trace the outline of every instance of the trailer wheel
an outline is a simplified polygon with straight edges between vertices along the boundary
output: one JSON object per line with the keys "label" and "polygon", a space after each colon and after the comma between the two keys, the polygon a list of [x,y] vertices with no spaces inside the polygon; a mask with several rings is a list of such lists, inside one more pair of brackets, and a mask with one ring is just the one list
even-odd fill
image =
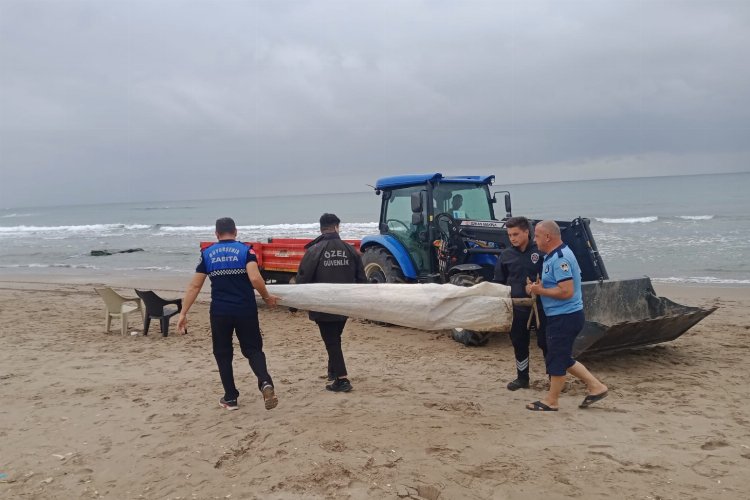
{"label": "trailer wheel", "polygon": [[393,256],[388,251],[381,247],[374,246],[366,248],[362,257],[365,273],[370,283],[405,283],[405,278],[398,264]]}
{"label": "trailer wheel", "polygon": [[[489,340],[490,334],[486,332],[480,332],[459,328],[453,328],[451,336],[455,341],[471,347],[477,347],[486,345]],[[450,277],[449,282],[454,285],[459,286],[472,286],[483,281],[483,277],[478,275],[458,273]]]}

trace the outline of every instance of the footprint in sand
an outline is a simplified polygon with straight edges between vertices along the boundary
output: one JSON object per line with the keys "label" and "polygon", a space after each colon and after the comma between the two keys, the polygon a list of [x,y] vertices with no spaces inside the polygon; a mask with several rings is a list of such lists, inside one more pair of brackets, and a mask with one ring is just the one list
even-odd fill
{"label": "footprint in sand", "polygon": [[344,452],[347,448],[345,443],[339,440],[329,440],[331,441],[326,441],[320,444],[320,447],[329,452]]}
{"label": "footprint in sand", "polygon": [[725,464],[722,462],[720,457],[709,455],[689,467],[697,474],[709,478],[714,479],[726,476],[729,472],[726,468]]}
{"label": "footprint in sand", "polygon": [[438,486],[432,485],[418,485],[417,488],[418,496],[428,500],[437,500],[441,494],[441,490]]}
{"label": "footprint in sand", "polygon": [[436,455],[443,458],[448,459],[455,460],[459,458],[461,454],[461,451],[445,446],[437,444],[429,447],[425,449],[425,453],[429,455]]}
{"label": "footprint in sand", "polygon": [[719,439],[710,439],[701,445],[701,449],[706,450],[713,450],[728,446],[730,445],[726,441]]}
{"label": "footprint in sand", "polygon": [[102,446],[101,451],[102,454],[106,454],[110,452],[112,448],[112,441],[109,437],[105,437],[101,439],[100,440],[99,444]]}

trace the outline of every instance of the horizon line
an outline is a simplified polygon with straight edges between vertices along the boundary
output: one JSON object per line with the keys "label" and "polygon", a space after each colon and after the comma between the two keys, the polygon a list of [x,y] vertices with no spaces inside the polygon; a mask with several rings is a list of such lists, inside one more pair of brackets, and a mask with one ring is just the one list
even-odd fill
{"label": "horizon line", "polygon": [[[157,203],[189,202],[190,201],[203,202],[219,200],[259,199],[298,196],[313,196],[336,195],[362,194],[374,191],[373,189],[358,191],[348,191],[293,193],[282,194],[262,194],[247,196],[236,196],[217,198],[202,198],[132,201],[100,202],[95,202],[72,204],[62,204],[6,207],[0,208],[3,211],[39,208],[78,207],[105,205],[144,204]],[[673,174],[642,176],[620,177],[583,178],[538,182],[513,182],[499,183],[497,177],[493,186],[519,186],[539,184],[551,184],[577,182],[611,181],[656,178],[709,176],[741,174],[750,174],[750,170],[740,171],[682,174]]]}

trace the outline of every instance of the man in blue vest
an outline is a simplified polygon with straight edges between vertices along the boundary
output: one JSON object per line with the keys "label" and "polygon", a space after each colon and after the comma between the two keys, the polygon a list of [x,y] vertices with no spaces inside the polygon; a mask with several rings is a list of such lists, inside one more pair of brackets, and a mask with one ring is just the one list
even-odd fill
{"label": "man in blue vest", "polygon": [[232,366],[233,352],[233,333],[236,333],[242,353],[249,361],[250,366],[256,377],[267,410],[275,408],[278,403],[271,376],[268,372],[259,325],[257,306],[254,290],[258,291],[267,305],[274,307],[279,299],[267,291],[264,280],[260,273],[254,251],[243,243],[236,241],[237,229],[234,220],[228,217],[216,220],[216,236],[218,241],[202,251],[195,275],[187,288],[178,322],[178,331],[185,332],[187,325],[187,314],[199,293],[208,275],[211,282],[211,294],[210,317],[213,349],[225,395],[219,400],[220,406],[228,410],[237,410],[239,392],[235,385]]}
{"label": "man in blue vest", "polygon": [[584,326],[584,319],[580,268],[573,252],[563,243],[559,226],[553,220],[545,220],[535,226],[535,241],[539,249],[546,253],[541,281],[530,283],[526,286],[527,293],[540,296],[547,320],[546,329],[547,351],[545,361],[550,380],[550,386],[547,394],[542,400],[527,404],[527,409],[534,411],[559,411],[559,396],[564,386],[566,372],[571,374],[586,384],[589,393],[579,406],[584,408],[606,397],[609,389],[591,374],[584,365],[572,358],[572,350],[575,339]]}

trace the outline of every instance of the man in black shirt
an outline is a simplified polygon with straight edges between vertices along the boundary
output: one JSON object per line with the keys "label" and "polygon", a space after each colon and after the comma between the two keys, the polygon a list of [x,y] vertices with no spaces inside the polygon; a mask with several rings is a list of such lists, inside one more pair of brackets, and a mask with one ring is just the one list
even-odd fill
{"label": "man in black shirt", "polygon": [[[325,213],[320,218],[321,236],[306,245],[306,252],[300,263],[296,280],[297,284],[314,283],[366,283],[367,281],[361,258],[353,247],[340,239],[339,232],[340,219],[336,215]],[[341,347],[341,336],[347,320],[346,316],[310,311],[309,318],[317,323],[328,354],[328,380],[334,382],[326,386],[327,390],[335,392],[349,392],[352,388],[348,375]]]}
{"label": "man in black shirt", "polygon": [[[534,283],[542,273],[543,255],[530,237],[530,223],[526,217],[512,217],[506,220],[505,226],[512,246],[503,250],[496,264],[494,281],[511,287],[511,298],[528,298],[525,289],[528,279]],[[515,354],[517,373],[517,378],[506,385],[512,391],[529,387],[529,355],[530,331],[527,326],[531,312],[531,307],[513,306],[513,320],[511,328],[511,338]],[[537,329],[537,344],[546,355],[546,341],[544,329],[545,320],[541,305],[539,305],[541,327]]]}

